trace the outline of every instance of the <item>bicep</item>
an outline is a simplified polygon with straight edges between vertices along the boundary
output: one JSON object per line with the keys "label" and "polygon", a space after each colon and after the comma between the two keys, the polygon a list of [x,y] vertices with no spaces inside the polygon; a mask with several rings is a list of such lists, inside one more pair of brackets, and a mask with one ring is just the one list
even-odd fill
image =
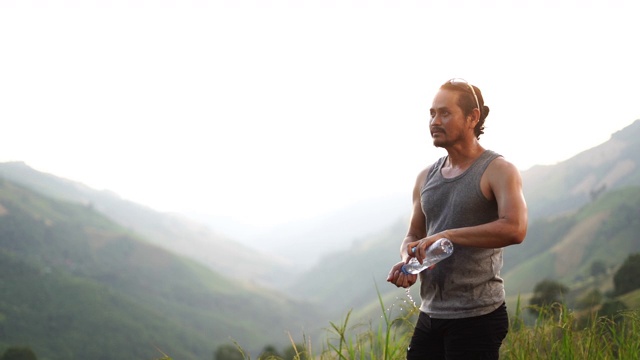
{"label": "bicep", "polygon": [[413,236],[419,239],[426,237],[426,221],[425,216],[422,210],[421,197],[421,193],[422,185],[425,183],[427,174],[430,168],[427,168],[418,175],[412,194],[412,212],[407,236]]}
{"label": "bicep", "polygon": [[490,182],[491,189],[497,203],[499,218],[511,221],[515,224],[526,227],[527,217],[527,208],[522,189],[522,181],[520,173],[514,165],[504,160],[496,163],[495,167],[491,173]]}

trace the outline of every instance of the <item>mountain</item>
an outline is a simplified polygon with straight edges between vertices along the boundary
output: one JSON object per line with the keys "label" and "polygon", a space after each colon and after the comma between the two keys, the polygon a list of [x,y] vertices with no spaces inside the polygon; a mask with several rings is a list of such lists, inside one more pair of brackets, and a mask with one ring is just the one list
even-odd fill
{"label": "mountain", "polygon": [[0,179],[0,320],[0,348],[15,345],[28,345],[43,359],[148,359],[160,357],[162,351],[177,359],[208,359],[219,345],[236,341],[255,354],[266,344],[285,346],[288,342],[287,331],[299,336],[304,328],[311,333],[325,323],[326,318],[307,303],[291,300],[283,294],[249,283],[230,279],[189,258],[177,255],[146,240],[140,235],[114,222],[101,214],[90,204],[83,205],[50,198],[5,179]]}
{"label": "mountain", "polygon": [[[503,275],[507,281],[507,292],[511,295],[530,292],[535,284],[546,276],[571,282],[585,278],[592,263],[600,260],[609,266],[619,265],[630,252],[638,250],[639,239],[633,234],[639,230],[633,219],[640,219],[640,205],[637,201],[640,184],[640,119],[626,128],[614,134],[609,141],[556,165],[535,167],[522,173],[523,189],[530,211],[530,221],[527,237],[522,244],[505,248]],[[362,306],[367,299],[374,304],[378,302],[375,285],[380,289],[382,297],[392,302],[404,302],[406,298],[403,293],[385,281],[388,270],[398,259],[398,248],[408,226],[408,213],[401,213],[397,224],[385,230],[358,239],[350,249],[327,255],[321,259],[319,265],[302,276],[292,288],[305,299],[322,304],[333,314],[340,314],[346,308],[368,307],[379,312],[379,306]]]}
{"label": "mountain", "polygon": [[[285,260],[271,254],[261,254],[259,250],[251,248],[214,231],[210,227],[176,214],[161,213],[147,207],[123,199],[113,192],[94,190],[80,183],[37,171],[22,162],[0,163],[0,177],[20,184],[47,196],[69,202],[79,203],[105,215],[118,224],[141,235],[145,240],[171,251],[194,259],[222,274],[235,278],[251,279],[257,283],[268,284],[276,279],[278,274],[289,273],[290,264]],[[250,267],[237,268],[236,264],[250,261],[259,256],[263,261]]]}
{"label": "mountain", "polygon": [[[1,185],[10,187],[0,199],[0,221],[25,212],[15,222],[23,222],[21,237],[38,239],[22,250],[11,248],[16,241],[2,247],[2,261],[25,272],[61,274],[50,286],[64,287],[66,283],[82,284],[96,293],[103,291],[119,298],[112,302],[144,304],[131,313],[144,314],[143,308],[160,315],[155,319],[186,334],[195,326],[208,340],[214,332],[207,327],[219,324],[233,332],[234,326],[246,326],[254,330],[237,329],[238,336],[254,343],[262,342],[253,330],[274,337],[274,327],[261,328],[255,324],[298,324],[301,319],[316,319],[315,324],[321,326],[355,308],[363,318],[379,315],[377,290],[388,305],[406,304],[406,293],[385,282],[388,269],[398,258],[398,247],[408,224],[408,211],[397,210],[397,216],[385,215],[390,224],[374,223],[366,230],[348,232],[340,222],[316,228],[328,242],[336,237],[343,248],[322,254],[308,271],[294,274],[300,279],[278,280],[291,296],[301,300],[293,301],[281,294],[238,280],[243,277],[259,279],[267,283],[288,265],[269,257],[249,270],[233,268],[237,260],[255,252],[203,226],[172,214],[161,214],[145,207],[122,200],[112,193],[95,191],[76,183],[38,172],[21,163],[0,164]],[[602,262],[612,268],[623,261],[622,255],[635,250],[637,245],[638,193],[640,185],[640,120],[612,135],[609,141],[555,165],[534,167],[522,172],[523,188],[530,212],[529,232],[523,244],[506,248],[503,272],[510,295],[531,291],[531,286],[543,276],[576,283],[588,275],[588,267],[595,262]],[[16,319],[16,304],[0,307],[0,334],[7,334],[7,319]],[[60,223],[66,226],[56,228],[58,242],[75,240],[64,245],[65,250],[48,248],[47,234]],[[33,281],[33,276],[22,281],[35,284],[33,288],[45,288],[46,284]],[[170,344],[171,334],[158,333]],[[260,318],[260,312],[269,312],[267,321]],[[18,292],[17,283],[10,289],[4,293]],[[199,336],[182,335],[195,342]],[[381,202],[371,208],[385,208]],[[11,230],[0,236],[10,238]],[[5,222],[0,228],[12,229]],[[31,253],[28,247],[41,249]],[[139,276],[156,276],[148,280]],[[147,328],[158,329],[157,323]]]}
{"label": "mountain", "polygon": [[[640,184],[640,123],[639,119],[627,127],[613,134],[610,140],[598,146],[587,150],[568,160],[555,165],[537,166],[522,172],[523,184],[523,191],[529,207],[529,215],[532,220],[542,217],[550,217],[574,210],[588,203],[606,191],[629,185]],[[301,239],[305,239],[307,254],[303,259],[306,265],[324,264],[326,256],[342,250],[348,250],[353,244],[355,240],[371,234],[384,233],[398,221],[410,215],[410,193],[407,192],[354,204],[342,210],[326,216],[283,225],[271,231],[264,231],[254,235],[255,243],[248,239],[246,243],[263,251],[299,259],[298,248],[294,245]],[[302,276],[295,284],[303,282],[306,277]]]}
{"label": "mountain", "polygon": [[543,218],[536,221],[530,226],[530,230],[524,243],[509,249],[509,253],[505,253],[505,263],[503,274],[507,287],[507,295],[516,295],[531,292],[536,283],[548,278],[568,284],[574,284],[590,277],[590,270],[594,263],[599,263],[611,269],[620,265],[630,253],[640,253],[640,186],[629,186],[606,192],[597,199],[569,214],[552,218]]}
{"label": "mountain", "polygon": [[[630,253],[640,253],[640,186],[628,186],[605,192],[595,200],[568,214],[534,220],[530,224],[527,237],[522,244],[506,248],[502,275],[505,280],[507,295],[514,298],[531,292],[537,283],[548,278],[570,285],[580,284],[591,277],[591,268],[597,262],[612,270],[621,264]],[[376,290],[380,292],[387,307],[407,306],[407,297],[403,289],[398,289],[385,281],[389,269],[398,259],[398,247],[408,225],[407,221],[400,221],[386,231],[356,242],[351,249],[326,256],[320,264],[307,273],[292,288],[308,300],[322,305],[333,317],[344,316],[346,310],[368,308],[369,312],[359,312],[360,320],[375,318],[380,311]],[[411,290],[414,299],[419,299],[416,285]]]}
{"label": "mountain", "polygon": [[343,316],[345,311],[356,308],[377,298],[376,285],[383,290],[388,289],[388,285],[385,281],[389,268],[399,260],[399,244],[405,233],[408,221],[397,221],[394,225],[383,231],[364,237],[357,238],[348,250],[339,251],[323,256],[320,262],[302,276],[288,289],[289,293],[296,293],[311,301],[320,305],[334,317]]}
{"label": "mountain", "polygon": [[[506,274],[517,266],[522,266],[525,261],[550,249],[550,243],[561,242],[565,233],[571,232],[574,226],[587,226],[574,224],[576,212],[610,192],[624,188],[640,186],[640,119],[612,135],[609,141],[581,153],[570,159],[555,165],[533,167],[523,173],[523,190],[529,209],[530,225],[527,237],[521,246],[505,248],[503,273]],[[589,219],[590,226],[596,227],[596,218]],[[583,234],[583,241],[588,242],[587,238],[591,234]],[[514,289],[522,292],[523,288],[518,286]],[[604,217],[608,219],[608,215],[600,214]],[[578,246],[576,252],[582,251]],[[633,197],[633,191],[628,195]],[[536,222],[543,224],[536,226]],[[559,216],[561,220],[555,221]],[[616,256],[615,261],[620,260]]]}
{"label": "mountain", "polygon": [[[317,264],[320,259],[325,255],[350,248],[355,240],[369,234],[374,234],[384,231],[398,220],[398,214],[404,213],[411,203],[411,194],[407,193],[363,200],[323,216],[281,225],[260,233],[254,237],[259,241],[253,242],[247,239],[247,244],[262,251],[280,255],[294,261],[297,269],[310,267]],[[305,253],[304,257],[299,257],[301,246]]]}
{"label": "mountain", "polygon": [[594,199],[603,192],[620,187],[640,184],[640,120],[636,120],[634,123],[613,134],[607,142],[583,152],[570,159],[554,165],[536,166],[522,173],[524,194],[528,204],[530,218],[548,217],[568,211],[572,211]]}
{"label": "mountain", "polygon": [[[284,290],[297,279],[301,271],[305,271],[317,264],[324,255],[336,251],[348,249],[355,238],[380,231],[391,225],[409,208],[410,194],[400,194],[360,201],[336,212],[315,218],[279,225],[269,229],[246,230],[241,243],[213,229],[230,229],[233,225],[233,219],[224,218],[214,219],[200,215],[193,215],[193,220],[184,215],[158,212],[152,209],[121,198],[113,192],[94,190],[81,183],[38,171],[21,162],[0,163],[0,177],[16,182],[48,196],[66,201],[84,204],[107,216],[115,222],[142,235],[144,239],[176,253],[190,257],[218,272],[232,278],[249,279],[260,284]],[[295,246],[304,239],[304,256],[300,256],[300,246]],[[255,263],[249,267],[237,268],[236,263]],[[258,263],[254,262],[255,257],[262,260]]]}

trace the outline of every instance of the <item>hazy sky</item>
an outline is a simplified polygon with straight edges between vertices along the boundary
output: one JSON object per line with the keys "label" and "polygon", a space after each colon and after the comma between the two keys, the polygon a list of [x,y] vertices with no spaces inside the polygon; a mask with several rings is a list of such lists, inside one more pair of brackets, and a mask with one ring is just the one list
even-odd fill
{"label": "hazy sky", "polygon": [[228,216],[255,224],[271,224],[325,213],[357,200],[410,191],[418,171],[445,153],[431,145],[428,130],[428,109],[440,83],[459,76],[479,86],[491,111],[481,144],[499,152],[524,171],[535,164],[554,164],[609,139],[610,135],[640,118],[639,30],[637,1],[514,2],[502,1],[243,1],[48,1],[0,0],[0,116],[3,126],[0,161],[23,161],[36,169],[107,190],[162,211],[197,212]]}

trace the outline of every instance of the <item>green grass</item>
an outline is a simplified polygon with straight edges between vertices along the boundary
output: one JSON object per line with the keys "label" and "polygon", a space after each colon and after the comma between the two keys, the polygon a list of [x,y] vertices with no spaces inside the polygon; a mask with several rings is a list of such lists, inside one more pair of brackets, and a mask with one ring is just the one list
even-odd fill
{"label": "green grass", "polygon": [[596,316],[592,315],[587,319],[581,318],[561,304],[556,304],[540,310],[540,315],[533,326],[524,326],[518,313],[512,321],[510,330],[501,350],[501,359],[604,359],[638,359],[640,355],[640,344],[638,340],[640,333],[640,314],[637,310],[621,312],[612,317]]}
{"label": "green grass", "polygon": [[[540,314],[533,325],[526,325],[524,319],[529,307],[522,307],[518,302],[515,314],[510,314],[510,330],[501,348],[500,358],[509,360],[576,359],[604,360],[623,359],[640,359],[640,311],[636,310],[621,312],[612,317],[592,315],[585,319],[561,304],[557,304],[544,308],[538,308]],[[380,296],[379,298],[382,314],[379,321],[371,321],[367,324],[351,324],[351,312],[339,323],[330,322],[330,327],[326,329],[326,339],[316,349],[312,349],[311,341],[307,339],[303,348],[296,348],[295,360],[315,359],[320,360],[400,360],[406,358],[406,350],[411,337],[418,309],[414,308],[400,310],[392,306],[386,309]],[[253,358],[239,347],[245,360]],[[274,360],[282,358],[271,356],[266,359]]]}

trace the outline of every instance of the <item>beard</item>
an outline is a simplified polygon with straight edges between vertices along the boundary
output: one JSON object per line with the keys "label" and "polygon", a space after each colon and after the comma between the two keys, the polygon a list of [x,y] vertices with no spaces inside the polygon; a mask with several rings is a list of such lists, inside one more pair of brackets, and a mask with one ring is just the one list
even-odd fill
{"label": "beard", "polygon": [[448,138],[444,132],[438,132],[438,133],[434,135],[436,136],[432,135],[432,140],[434,147],[439,147],[444,148],[452,144],[452,141]]}

